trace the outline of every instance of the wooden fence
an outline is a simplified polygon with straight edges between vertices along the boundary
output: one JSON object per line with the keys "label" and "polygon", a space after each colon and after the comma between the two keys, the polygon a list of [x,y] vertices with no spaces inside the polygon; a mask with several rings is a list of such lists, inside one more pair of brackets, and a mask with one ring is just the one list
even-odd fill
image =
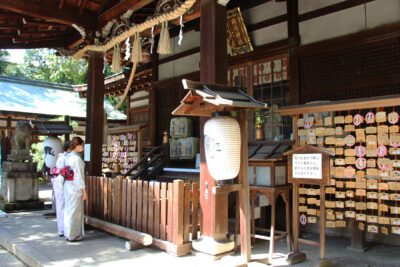
{"label": "wooden fence", "polygon": [[149,234],[153,237],[153,241],[152,245],[173,253],[179,256],[187,254],[191,248],[191,240],[197,239],[199,206],[199,183],[186,184],[181,180],[177,180],[172,183],[140,181],[124,179],[120,177],[114,179],[101,177],[89,176],[86,179],[86,185],[88,196],[88,200],[85,204],[85,215],[96,218],[134,230]]}

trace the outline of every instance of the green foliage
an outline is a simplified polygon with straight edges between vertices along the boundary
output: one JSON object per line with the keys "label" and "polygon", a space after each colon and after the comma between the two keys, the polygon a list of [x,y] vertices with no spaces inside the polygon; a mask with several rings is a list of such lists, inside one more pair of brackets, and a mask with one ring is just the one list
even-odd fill
{"label": "green foliage", "polygon": [[8,51],[4,50],[0,50],[0,74],[5,74],[6,69],[8,65],[8,59],[10,55],[9,55]]}
{"label": "green foliage", "polygon": [[[55,50],[45,49],[32,49],[28,50],[25,50],[24,63],[16,65],[8,62],[8,67],[2,71],[1,68],[1,53],[0,56],[0,74],[11,75],[23,77],[30,79],[69,84],[82,84],[86,83],[87,63],[83,60],[77,61],[70,57],[57,56]],[[9,53],[5,49],[4,52]],[[1,49],[0,52],[3,52]]]}
{"label": "green foliage", "polygon": [[[108,97],[107,95],[107,98],[114,107],[118,104],[121,98],[119,97],[117,97],[113,95],[109,95]],[[119,111],[125,114],[126,113],[127,101],[127,97],[122,104],[118,109],[118,111]]]}

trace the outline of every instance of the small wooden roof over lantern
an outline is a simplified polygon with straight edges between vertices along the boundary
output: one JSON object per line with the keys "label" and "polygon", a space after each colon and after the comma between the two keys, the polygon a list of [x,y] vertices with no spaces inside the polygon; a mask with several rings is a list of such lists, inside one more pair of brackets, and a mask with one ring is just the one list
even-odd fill
{"label": "small wooden roof over lantern", "polygon": [[180,105],[172,112],[173,115],[196,116],[211,116],[211,114],[217,110],[220,111],[224,110],[229,111],[235,111],[241,109],[260,109],[267,108],[267,104],[261,102],[256,100],[242,91],[240,87],[230,86],[219,84],[209,84],[182,79],[183,89],[190,90],[182,100]]}

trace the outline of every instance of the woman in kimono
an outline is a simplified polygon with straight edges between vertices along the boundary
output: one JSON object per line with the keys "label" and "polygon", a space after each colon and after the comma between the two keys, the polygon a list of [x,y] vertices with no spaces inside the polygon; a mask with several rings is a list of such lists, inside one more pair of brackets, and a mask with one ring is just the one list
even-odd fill
{"label": "woman in kimono", "polygon": [[51,179],[52,184],[53,186],[53,190],[55,198],[55,202],[57,203],[56,208],[56,214],[58,229],[58,233],[60,237],[64,236],[64,203],[65,205],[64,196],[64,177],[60,174],[60,170],[64,168],[67,155],[70,151],[69,146],[70,141],[66,141],[64,145],[64,152],[59,154],[57,160],[56,164],[57,176]]}
{"label": "woman in kimono", "polygon": [[70,172],[65,179],[64,186],[65,207],[64,210],[64,235],[67,241],[78,241],[83,239],[83,208],[84,210],[83,201],[87,199],[87,196],[85,188],[84,171],[84,162],[78,153],[82,152],[84,143],[80,137],[74,137],[71,141],[69,147],[71,151],[66,159],[66,168],[69,168]]}

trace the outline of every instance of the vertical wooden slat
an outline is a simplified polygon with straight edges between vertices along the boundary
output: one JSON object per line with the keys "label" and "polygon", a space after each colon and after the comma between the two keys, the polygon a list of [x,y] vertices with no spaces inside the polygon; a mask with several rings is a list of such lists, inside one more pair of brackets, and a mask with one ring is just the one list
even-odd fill
{"label": "vertical wooden slat", "polygon": [[173,183],[168,183],[168,193],[167,191],[168,197],[167,216],[167,240],[171,242],[172,242],[173,226],[174,228],[173,221]]}
{"label": "vertical wooden slat", "polygon": [[117,198],[116,200],[118,204],[114,205],[117,207],[117,215],[116,213],[117,222],[115,223],[120,224],[121,224],[121,220],[122,206],[122,182],[124,177],[122,176],[117,176],[115,180],[116,180],[117,184]]}
{"label": "vertical wooden slat", "polygon": [[148,192],[149,186],[147,181],[144,181],[143,184],[143,190],[142,188],[143,196],[143,200],[142,225],[142,232],[148,233],[147,225],[148,211]]}
{"label": "vertical wooden slat", "polygon": [[113,191],[112,198],[112,222],[116,224],[120,224],[121,223],[120,219],[121,217],[122,205],[122,180],[120,177],[116,177],[118,178],[113,179],[112,185],[113,183],[112,193]]}
{"label": "vertical wooden slat", "polygon": [[104,184],[103,191],[103,218],[106,222],[108,219],[108,178],[104,177],[103,180],[103,186]]}
{"label": "vertical wooden slat", "polygon": [[[88,198],[85,202],[85,213],[84,213],[85,215],[89,215],[88,211],[89,205],[89,201]],[[86,175],[85,177],[85,183],[87,194],[87,196],[89,196],[89,192],[87,188],[89,183],[89,179]]]}
{"label": "vertical wooden slat", "polygon": [[143,181],[139,180],[137,182],[137,208],[136,213],[137,211],[136,223],[136,227],[138,231],[142,231],[141,222],[142,224],[142,182]]}
{"label": "vertical wooden slat", "polygon": [[131,228],[131,221],[132,203],[132,181],[129,179],[127,182],[127,188],[126,211],[126,227]]}
{"label": "vertical wooden slat", "polygon": [[154,231],[153,227],[154,213],[154,182],[149,182],[148,201],[148,219],[147,226],[148,224],[147,233],[153,236]]}
{"label": "vertical wooden slat", "polygon": [[158,182],[155,183],[154,194],[154,231],[153,236],[156,238],[160,238],[160,183]]}
{"label": "vertical wooden slat", "polygon": [[93,199],[93,177],[91,176],[89,176],[89,194],[90,192],[89,197],[89,210],[90,216],[93,216],[94,214],[94,210],[93,212],[94,207],[93,204],[94,206]]}
{"label": "vertical wooden slat", "polygon": [[193,240],[197,239],[198,225],[198,207],[199,193],[198,195],[199,184],[197,183],[193,183],[192,186],[192,240]]}
{"label": "vertical wooden slat", "polygon": [[104,188],[103,177],[99,177],[99,195],[99,218],[104,220]]}
{"label": "vertical wooden slat", "polygon": [[184,181],[182,180],[175,180],[173,183],[173,200],[172,202],[173,206],[172,210],[173,214],[172,221],[173,219],[172,236],[172,242],[177,245],[182,244],[183,244],[183,228],[184,214],[183,216],[184,210]]}
{"label": "vertical wooden slat", "polygon": [[160,219],[161,223],[160,228],[160,237],[162,240],[166,240],[166,229],[167,223],[166,225],[167,213],[167,183],[163,182],[161,185],[161,208]]}
{"label": "vertical wooden slat", "polygon": [[120,223],[122,226],[126,226],[127,225],[126,218],[126,209],[127,191],[127,180],[125,179],[123,179],[122,184],[122,189],[121,194],[122,192],[122,197],[121,201],[122,201],[121,205],[122,207],[121,214]]}
{"label": "vertical wooden slat", "polygon": [[184,185],[184,198],[183,221],[183,242],[187,242],[189,241],[190,223],[190,207],[191,189],[191,185],[188,183]]}
{"label": "vertical wooden slat", "polygon": [[107,202],[108,200],[107,209],[107,213],[108,215],[107,220],[108,222],[112,222],[112,204],[113,206],[112,197],[112,178],[108,178],[107,180],[108,186],[107,191],[108,189],[108,197]]}
{"label": "vertical wooden slat", "polygon": [[133,181],[132,182],[132,206],[131,223],[131,228],[137,230],[137,181],[135,180]]}
{"label": "vertical wooden slat", "polygon": [[94,177],[95,179],[96,187],[95,191],[96,197],[96,217],[99,218],[100,218],[100,177],[96,176]]}

